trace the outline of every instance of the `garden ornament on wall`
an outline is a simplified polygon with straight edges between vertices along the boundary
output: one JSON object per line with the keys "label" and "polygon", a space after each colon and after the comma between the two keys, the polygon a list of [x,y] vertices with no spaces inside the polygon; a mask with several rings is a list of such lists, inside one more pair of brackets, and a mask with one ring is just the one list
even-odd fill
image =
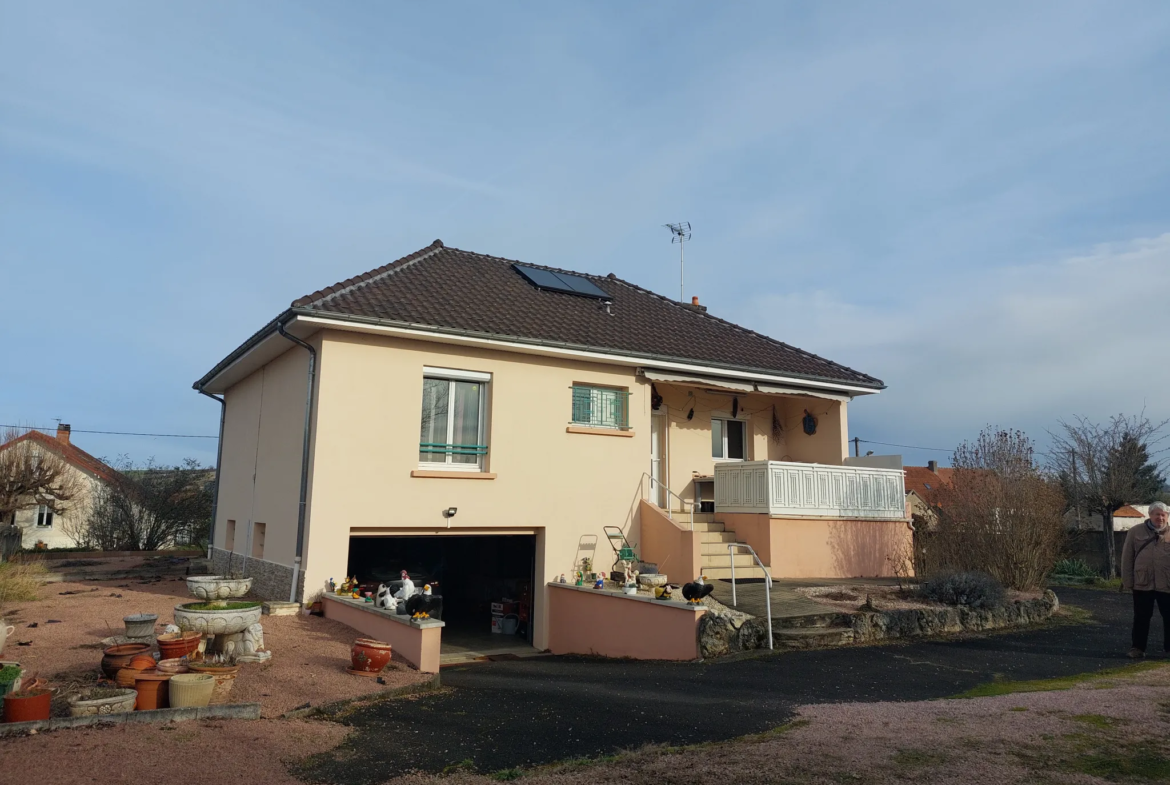
{"label": "garden ornament on wall", "polygon": [[817,419],[806,409],[802,422],[803,429],[806,434],[811,436],[815,434],[817,429]]}

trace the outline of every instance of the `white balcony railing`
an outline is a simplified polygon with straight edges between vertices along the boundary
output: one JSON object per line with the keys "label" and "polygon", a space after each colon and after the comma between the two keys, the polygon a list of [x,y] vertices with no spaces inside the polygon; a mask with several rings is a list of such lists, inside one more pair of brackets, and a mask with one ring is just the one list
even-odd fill
{"label": "white balcony railing", "polygon": [[824,517],[843,519],[905,519],[904,473],[900,470],[773,461],[719,462],[715,467],[715,512],[766,513],[779,516]]}

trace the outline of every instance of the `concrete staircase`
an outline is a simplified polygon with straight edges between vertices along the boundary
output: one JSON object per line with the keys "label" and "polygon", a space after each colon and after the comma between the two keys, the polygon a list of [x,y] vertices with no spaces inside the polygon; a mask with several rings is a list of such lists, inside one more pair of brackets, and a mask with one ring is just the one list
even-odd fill
{"label": "concrete staircase", "polygon": [[[728,544],[737,542],[734,532],[727,532],[724,523],[711,520],[714,516],[710,514],[696,514],[694,527],[696,532],[700,532],[701,548],[701,562],[704,576],[712,580],[731,579],[731,563],[728,553]],[[765,577],[765,573],[755,562],[750,553],[736,549],[733,555],[736,579],[761,579]]]}
{"label": "concrete staircase", "polygon": [[845,645],[854,642],[854,634],[850,624],[850,614],[828,612],[815,614],[796,616],[782,616],[773,618],[773,641],[776,649],[812,649]]}

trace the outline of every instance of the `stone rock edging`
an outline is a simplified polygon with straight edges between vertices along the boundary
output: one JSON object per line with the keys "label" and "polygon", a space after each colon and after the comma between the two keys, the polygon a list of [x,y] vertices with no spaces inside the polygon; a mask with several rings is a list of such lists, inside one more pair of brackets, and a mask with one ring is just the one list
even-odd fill
{"label": "stone rock edging", "polygon": [[[838,615],[847,620],[853,643],[871,643],[883,640],[991,630],[1032,625],[1046,621],[1059,607],[1059,600],[1053,591],[1047,589],[1041,598],[1008,603],[991,609],[979,610],[958,606],[953,607],[859,612]],[[707,597],[708,611],[699,620],[699,650],[703,659],[767,647],[767,619],[740,613]],[[779,644],[780,627],[774,624],[774,636]],[[825,616],[838,613],[827,607]]]}

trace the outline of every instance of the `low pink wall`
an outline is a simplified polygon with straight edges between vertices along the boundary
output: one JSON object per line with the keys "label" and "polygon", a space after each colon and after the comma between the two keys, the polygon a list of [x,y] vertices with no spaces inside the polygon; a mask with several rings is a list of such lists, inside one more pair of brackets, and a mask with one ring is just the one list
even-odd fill
{"label": "low pink wall", "polygon": [[672,519],[660,508],[643,500],[639,504],[640,530],[639,556],[644,561],[657,564],[660,573],[668,575],[673,582],[682,583],[692,581],[701,574],[701,541],[698,533],[689,530],[689,524],[685,527]]}
{"label": "low pink wall", "polygon": [[420,671],[426,673],[439,673],[442,622],[424,622],[422,627],[388,618],[378,611],[364,608],[325,593],[322,606],[326,617],[346,624],[366,637],[389,643],[394,653],[398,654]]}
{"label": "low pink wall", "polygon": [[825,578],[892,577],[903,555],[909,553],[912,546],[912,532],[906,522],[901,520],[862,520],[804,519],[771,517],[765,514],[722,513],[718,516],[740,541],[751,545],[768,566],[774,578]]}
{"label": "low pink wall", "polygon": [[705,610],[696,610],[677,602],[645,601],[606,591],[583,590],[559,584],[549,584],[549,650],[555,654],[588,654],[649,660],[694,660],[699,658],[698,639],[698,623]]}

